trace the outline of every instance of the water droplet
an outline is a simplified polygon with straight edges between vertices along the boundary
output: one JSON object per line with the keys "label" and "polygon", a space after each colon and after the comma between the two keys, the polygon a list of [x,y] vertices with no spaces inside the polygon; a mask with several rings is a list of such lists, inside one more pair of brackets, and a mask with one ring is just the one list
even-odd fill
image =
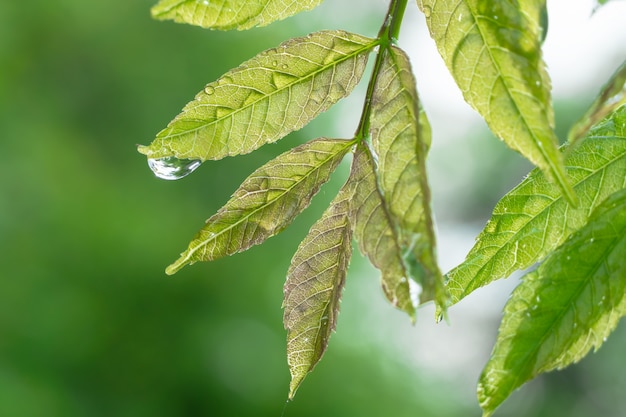
{"label": "water droplet", "polygon": [[272,60],[272,64],[275,68],[278,64],[278,61],[274,60],[273,62]]}
{"label": "water droplet", "polygon": [[201,165],[201,161],[193,159],[180,159],[172,156],[157,159],[149,158],[148,161],[148,165],[155,175],[159,178],[167,180],[176,180],[187,176]]}
{"label": "water droplet", "polygon": [[211,95],[215,92],[215,88],[211,86],[206,86],[204,90],[207,95]]}
{"label": "water droplet", "polygon": [[494,20],[498,20],[499,19],[498,15],[495,15],[493,16]]}
{"label": "water droplet", "polygon": [[538,79],[537,81],[536,79],[535,84],[537,87],[541,86],[541,83]]}
{"label": "water droplet", "polygon": [[430,17],[432,13],[432,8],[429,6],[425,6],[424,5],[423,12],[426,18],[430,18]]}
{"label": "water droplet", "polygon": [[594,237],[590,238],[589,243],[593,243],[594,242],[594,238],[592,238]]}
{"label": "water droplet", "polygon": [[286,64],[282,64],[282,69],[287,69],[288,67],[288,65]]}

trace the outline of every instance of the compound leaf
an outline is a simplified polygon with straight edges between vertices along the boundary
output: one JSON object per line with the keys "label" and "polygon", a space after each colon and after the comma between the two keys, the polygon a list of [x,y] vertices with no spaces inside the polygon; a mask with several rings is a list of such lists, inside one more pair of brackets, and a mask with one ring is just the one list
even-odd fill
{"label": "compound leaf", "polygon": [[580,120],[573,125],[568,135],[568,141],[574,145],[580,141],[592,126],[596,124],[620,106],[626,104],[626,60],[617,71],[613,75],[603,88],[600,94]]}
{"label": "compound leaf", "polygon": [[426,166],[426,156],[430,140],[428,128],[423,129],[420,122],[426,120],[424,114],[421,119],[418,97],[414,78],[408,57],[403,51],[395,47],[383,51],[383,62],[378,75],[372,98],[370,129],[373,149],[377,156],[378,183],[393,226],[398,236],[398,244],[411,278],[421,287],[420,302],[435,300],[438,306],[444,308],[447,303],[447,298],[442,275],[439,269],[435,251],[436,243],[430,205],[430,191],[427,179]]}
{"label": "compound leaf", "polygon": [[382,286],[387,299],[396,307],[408,313],[411,318],[415,320],[415,311],[417,304],[417,285],[409,278],[409,274],[403,258],[398,233],[394,226],[390,214],[378,185],[375,163],[371,151],[362,143],[355,152],[349,181],[353,184],[354,191],[350,209],[350,220],[353,225],[354,235],[359,244],[360,250],[382,274]]}
{"label": "compound leaf", "polygon": [[306,376],[320,360],[327,347],[331,332],[335,329],[341,296],[352,251],[352,233],[348,215],[351,195],[345,185],[320,219],[313,226],[292,259],[284,289],[284,326],[288,330],[287,343],[287,354],[291,377],[289,399],[293,398],[298,387]]}
{"label": "compound leaf", "polygon": [[341,31],[324,31],[288,41],[276,48],[264,52],[206,86],[165,129],[158,133],[156,139],[148,146],[140,146],[138,150],[152,159],[171,157],[193,160],[219,159],[228,156],[248,153],[267,143],[275,142],[289,133],[302,127],[339,100],[350,93],[362,76],[369,53],[378,41]]}
{"label": "compound leaf", "polygon": [[257,26],[265,26],[275,21],[283,19],[303,11],[312,9],[320,4],[324,0],[193,0],[162,0],[151,9],[152,17],[161,20],[173,20],[179,23],[185,23],[211,29],[226,30],[235,29],[242,30]]}
{"label": "compound leaf", "polygon": [[528,268],[558,246],[574,231],[583,226],[592,210],[609,195],[626,187],[626,105],[591,130],[583,142],[569,153],[566,162],[567,170],[579,198],[579,203],[575,208],[565,201],[558,189],[553,185],[536,169],[521,183],[498,202],[490,219],[463,263],[448,273],[448,287],[454,304],[476,289],[498,279],[509,275],[516,270]]}
{"label": "compound leaf", "polygon": [[510,147],[519,152],[541,169],[555,182],[571,202],[576,200],[566,175],[561,156],[557,149],[558,141],[553,129],[553,113],[550,94],[551,85],[541,54],[540,45],[544,30],[540,22],[545,9],[545,0],[505,1],[459,0],[447,1],[417,0],[427,19],[428,27],[441,55],[462,92],[466,101],[482,115],[493,132]]}
{"label": "compound leaf", "polygon": [[605,200],[591,215],[588,223],[548,257],[537,270],[527,275],[513,293],[504,310],[504,315],[492,356],[485,368],[479,382],[478,394],[481,405],[487,416],[517,388],[540,373],[562,368],[581,359],[593,348],[597,349],[616,326],[619,320],[626,312],[626,197],[626,190],[620,190]]}
{"label": "compound leaf", "polygon": [[258,169],[246,179],[226,204],[214,215],[210,218],[190,243],[187,250],[181,254],[180,258],[166,269],[166,273],[173,274],[186,265],[199,261],[209,261],[240,252],[260,243],[282,231],[303,210],[308,206],[312,198],[326,181],[353,144],[352,141],[333,139],[317,139],[282,154]]}

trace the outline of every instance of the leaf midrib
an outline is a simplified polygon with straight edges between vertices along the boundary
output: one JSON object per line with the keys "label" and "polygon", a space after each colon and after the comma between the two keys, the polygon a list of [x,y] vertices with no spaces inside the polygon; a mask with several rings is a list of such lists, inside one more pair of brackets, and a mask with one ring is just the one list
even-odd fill
{"label": "leaf midrib", "polygon": [[[376,169],[372,152],[367,146],[363,146],[364,151],[368,157],[368,161],[374,177],[374,186],[375,192],[380,202],[380,206],[383,210],[384,216],[392,235],[393,245],[404,276],[407,280],[403,282],[402,281],[393,289],[394,294],[399,286],[406,285],[408,290],[408,280],[412,278],[409,272],[410,270],[407,266],[405,261],[402,256],[402,251],[400,245],[400,239],[395,221],[387,206],[381,186],[379,183]],[[411,311],[408,311],[409,315],[414,319],[415,307],[412,300],[409,297],[409,304],[411,307]],[[377,247],[380,242],[375,245]]]}

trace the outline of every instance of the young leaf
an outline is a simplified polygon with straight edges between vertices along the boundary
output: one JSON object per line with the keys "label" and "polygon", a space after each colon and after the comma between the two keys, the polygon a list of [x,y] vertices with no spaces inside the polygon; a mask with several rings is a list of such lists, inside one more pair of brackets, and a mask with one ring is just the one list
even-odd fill
{"label": "young leaf", "polygon": [[306,10],[310,10],[319,5],[324,0],[203,0],[162,0],[150,10],[153,17],[160,20],[173,20],[179,23],[185,23],[211,29],[226,30],[235,29],[242,30],[257,26],[266,26],[275,21],[281,20]]}
{"label": "young leaf", "polygon": [[352,251],[352,233],[348,216],[351,195],[345,185],[327,210],[311,229],[292,259],[284,289],[284,326],[288,330],[287,345],[287,354],[291,377],[289,398],[292,399],[297,389],[305,377],[320,360],[327,347],[331,332],[335,329],[341,296]]}
{"label": "young leaf", "polygon": [[575,201],[575,196],[568,182],[560,154],[557,149],[558,140],[553,130],[553,112],[550,95],[550,81],[542,59],[540,45],[544,30],[540,23],[546,0],[506,1],[459,0],[449,1],[417,0],[426,17],[430,32],[437,45],[439,51],[467,101],[484,117],[491,130],[510,147],[519,152],[540,168],[555,182],[570,201]]}
{"label": "young leaf", "polygon": [[596,124],[620,106],[626,103],[626,60],[603,88],[600,94],[585,114],[581,118],[578,122],[573,125],[568,135],[568,141],[573,145],[580,141],[592,126]]}
{"label": "young leaf", "polygon": [[578,207],[573,207],[566,202],[557,188],[545,180],[544,176],[537,170],[532,171],[526,179],[498,202],[490,219],[463,263],[448,273],[448,287],[454,304],[476,289],[498,279],[509,275],[516,270],[530,267],[559,245],[574,231],[584,225],[591,211],[608,196],[616,191],[626,187],[626,106],[623,106],[604,121],[592,129],[583,142],[568,155],[566,164],[579,200]]}
{"label": "young leaf", "polygon": [[408,57],[402,50],[393,47],[383,51],[383,62],[377,79],[372,99],[370,128],[373,148],[378,158],[378,183],[393,226],[398,236],[398,244],[411,278],[421,287],[420,302],[435,300],[438,306],[444,308],[447,303],[447,296],[442,275],[438,266],[435,250],[436,244],[430,205],[430,190],[428,185],[426,169],[426,155],[430,141],[428,129],[422,129],[420,122],[420,111],[415,82]]}
{"label": "young leaf", "polygon": [[563,368],[581,359],[593,348],[598,349],[626,312],[626,197],[626,190],[621,190],[609,197],[593,212],[588,223],[548,257],[537,270],[527,275],[508,301],[493,353],[481,376],[478,389],[479,401],[487,416],[517,388],[540,373]]}
{"label": "young leaf", "polygon": [[243,251],[266,240],[282,231],[303,210],[308,206],[312,198],[326,181],[353,144],[352,141],[333,139],[317,139],[284,153],[258,169],[246,179],[228,202],[217,213],[207,220],[206,224],[196,235],[180,258],[166,269],[166,273],[173,274],[186,265],[199,261],[209,261]]}
{"label": "young leaf", "polygon": [[156,139],[148,146],[141,146],[138,150],[152,159],[174,156],[180,159],[201,160],[216,159],[250,152],[267,143],[275,142],[289,133],[302,127],[339,100],[350,93],[362,76],[369,53],[378,41],[341,31],[324,31],[288,41],[276,48],[264,52],[206,86],[165,129],[158,133]]}
{"label": "young leaf", "polygon": [[413,281],[408,279],[409,276],[401,248],[398,233],[393,225],[393,221],[378,186],[375,164],[371,151],[362,144],[355,152],[349,181],[353,184],[354,192],[350,209],[350,220],[353,226],[355,239],[358,241],[361,252],[367,256],[375,267],[381,270],[383,291],[390,302],[396,307],[408,313],[411,318],[415,320],[415,310],[418,304],[416,290],[416,284],[410,285]]}

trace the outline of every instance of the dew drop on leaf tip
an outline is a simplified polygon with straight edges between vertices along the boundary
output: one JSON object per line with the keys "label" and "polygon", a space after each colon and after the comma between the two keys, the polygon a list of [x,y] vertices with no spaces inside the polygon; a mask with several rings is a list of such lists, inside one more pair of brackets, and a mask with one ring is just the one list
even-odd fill
{"label": "dew drop on leaf tip", "polygon": [[148,165],[155,175],[159,178],[167,180],[175,180],[180,179],[188,175],[201,165],[202,161],[194,159],[181,159],[171,156],[172,157],[156,158],[148,158]]}

